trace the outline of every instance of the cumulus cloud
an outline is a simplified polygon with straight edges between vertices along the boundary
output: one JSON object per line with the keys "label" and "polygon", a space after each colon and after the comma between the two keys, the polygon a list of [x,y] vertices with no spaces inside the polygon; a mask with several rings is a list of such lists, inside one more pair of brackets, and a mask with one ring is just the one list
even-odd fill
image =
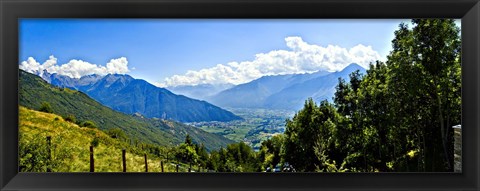
{"label": "cumulus cloud", "polygon": [[49,73],[56,73],[62,75],[68,76],[72,78],[79,78],[86,75],[99,74],[97,75],[118,74],[124,74],[129,72],[128,65],[128,61],[126,57],[121,57],[116,59],[112,59],[104,66],[100,65],[92,64],[88,62],[80,60],[71,60],[67,63],[61,65],[57,65],[57,59],[52,54],[42,65],[33,58],[29,57],[26,61],[21,62],[19,68],[28,72],[40,75],[45,71]]}
{"label": "cumulus cloud", "polygon": [[188,71],[183,75],[175,75],[167,78],[161,83],[155,83],[159,87],[184,85],[213,84],[220,84],[227,83],[238,84],[245,83],[263,76],[272,75],[307,73],[322,71],[339,71],[350,64],[355,62],[367,69],[370,62],[374,62],[382,59],[378,52],[373,50],[371,46],[365,46],[360,44],[349,49],[333,45],[329,45],[325,47],[307,43],[300,37],[285,37],[286,44],[289,50],[274,50],[267,53],[262,53],[255,55],[254,61],[232,62],[224,64],[219,64],[213,67],[203,69],[196,71]]}

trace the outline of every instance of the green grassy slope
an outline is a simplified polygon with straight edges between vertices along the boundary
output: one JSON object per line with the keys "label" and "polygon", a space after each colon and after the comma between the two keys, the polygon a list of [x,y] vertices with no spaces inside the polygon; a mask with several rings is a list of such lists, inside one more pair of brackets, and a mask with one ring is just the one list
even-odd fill
{"label": "green grassy slope", "polygon": [[[127,172],[145,172],[144,158],[140,150],[121,140],[112,138],[100,130],[92,128],[80,127],[76,124],[66,121],[60,116],[53,114],[40,112],[28,109],[24,107],[19,107],[19,149],[20,165],[21,171],[32,172],[46,172],[47,164],[51,164],[52,172],[88,172],[90,168],[89,151],[89,147],[95,139],[99,144],[94,148],[95,168],[95,172],[121,172],[123,168],[122,165],[122,150],[124,147],[127,151],[126,158]],[[149,172],[160,172],[160,158],[148,154],[148,164]],[[51,163],[47,158],[47,136],[51,136]],[[176,169],[165,162],[164,169],[165,172],[172,172]]]}
{"label": "green grassy slope", "polygon": [[175,145],[183,142],[186,134],[189,134],[195,143],[203,143],[208,150],[218,149],[225,146],[232,141],[218,135],[211,134],[197,128],[170,121],[149,119],[138,116],[127,115],[113,110],[100,104],[81,92],[68,89],[55,87],[49,84],[39,77],[20,70],[19,85],[19,101],[20,105],[31,109],[38,110],[43,102],[48,102],[51,106],[54,113],[63,116],[74,115],[78,121],[84,121],[88,120],[92,121],[102,130],[108,130],[114,128],[119,128],[123,130],[132,141],[139,140],[137,141],[159,145]]}

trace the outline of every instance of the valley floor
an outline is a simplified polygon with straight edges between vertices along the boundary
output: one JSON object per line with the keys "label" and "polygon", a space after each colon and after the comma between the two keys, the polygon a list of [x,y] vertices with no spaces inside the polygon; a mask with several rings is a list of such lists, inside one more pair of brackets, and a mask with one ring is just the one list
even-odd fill
{"label": "valley floor", "polygon": [[251,146],[257,151],[260,147],[261,142],[270,138],[274,135],[283,133],[285,129],[285,119],[293,117],[295,111],[266,109],[244,108],[228,108],[226,109],[243,118],[245,120],[236,120],[228,122],[219,122],[215,121],[211,122],[202,122],[186,123],[199,128],[205,131],[223,136],[236,142],[244,142]]}

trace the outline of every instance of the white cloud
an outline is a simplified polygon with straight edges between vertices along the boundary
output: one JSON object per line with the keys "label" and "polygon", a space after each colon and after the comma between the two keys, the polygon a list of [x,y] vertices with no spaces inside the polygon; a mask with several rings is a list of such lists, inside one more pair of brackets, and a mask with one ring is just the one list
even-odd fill
{"label": "white cloud", "polygon": [[126,58],[125,57],[121,57],[116,59],[111,59],[109,63],[106,64],[106,68],[108,73],[113,74],[124,74],[128,72],[129,72],[128,66],[128,62]]}
{"label": "white cloud", "polygon": [[86,75],[99,74],[97,75],[118,74],[124,74],[129,72],[128,66],[128,62],[127,58],[121,57],[116,59],[112,59],[105,66],[93,64],[80,60],[71,60],[67,63],[61,65],[57,65],[57,59],[52,54],[42,65],[33,58],[29,57],[26,61],[21,62],[19,68],[28,72],[36,74],[42,75],[45,69],[48,73],[56,73],[74,78],[79,78]]}
{"label": "white cloud", "polygon": [[213,67],[203,69],[196,71],[188,71],[183,75],[175,75],[167,78],[161,83],[156,83],[157,86],[165,87],[166,86],[191,85],[203,84],[207,83],[214,84],[220,84],[227,83],[238,84],[245,83],[266,75],[273,75],[316,72],[320,70],[329,71],[339,71],[351,63],[356,63],[368,69],[369,63],[377,60],[381,60],[382,58],[377,51],[373,50],[371,46],[365,46],[360,44],[349,49],[337,46],[331,45],[324,47],[317,45],[307,43],[300,37],[288,37],[284,39],[289,50],[274,50],[267,53],[260,53],[256,55],[254,61],[232,62],[225,64],[219,64]]}

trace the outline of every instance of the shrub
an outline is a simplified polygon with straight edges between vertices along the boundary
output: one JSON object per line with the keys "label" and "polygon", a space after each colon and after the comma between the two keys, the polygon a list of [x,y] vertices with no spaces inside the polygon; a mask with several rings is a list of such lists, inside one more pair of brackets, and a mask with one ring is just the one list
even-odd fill
{"label": "shrub", "polygon": [[81,125],[81,127],[96,128],[98,128],[94,122],[90,121],[86,120],[88,121],[83,122]]}
{"label": "shrub", "polygon": [[39,107],[39,111],[49,113],[53,113],[53,109],[52,109],[50,104],[47,102],[43,102],[40,108]]}
{"label": "shrub", "polygon": [[111,138],[115,138],[123,140],[126,140],[127,138],[127,136],[124,131],[119,128],[112,128],[107,131],[107,133]]}
{"label": "shrub", "polygon": [[74,115],[70,114],[68,114],[65,118],[64,116],[65,121],[72,122],[72,123],[76,123],[76,117]]}
{"label": "shrub", "polygon": [[100,139],[99,137],[93,137],[95,138],[91,141],[91,145],[94,147],[97,147],[99,145]]}

